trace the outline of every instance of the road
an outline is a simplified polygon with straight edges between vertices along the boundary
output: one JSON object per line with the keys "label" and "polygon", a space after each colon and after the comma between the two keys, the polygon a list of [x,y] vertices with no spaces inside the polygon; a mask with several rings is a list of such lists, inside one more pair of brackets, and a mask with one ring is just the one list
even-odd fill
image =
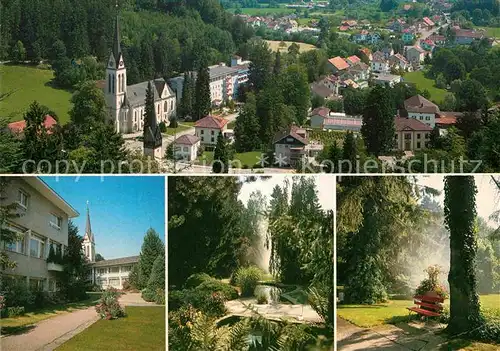
{"label": "road", "polygon": [[[279,173],[284,174],[295,173],[295,169],[285,168],[264,168],[253,171],[252,169],[230,168],[229,174],[246,174],[250,175],[254,174],[274,174]],[[209,174],[213,171],[211,166],[195,165],[191,165],[186,163],[176,163],[176,174]],[[173,166],[166,168],[173,170]]]}
{"label": "road", "polygon": [[[136,138],[142,136],[142,132],[137,133],[122,135],[125,140],[125,145],[126,149],[130,151],[134,151],[139,150],[142,154],[143,148],[143,141],[137,141]],[[195,135],[195,128],[191,126],[191,128],[178,132],[175,137],[172,135],[163,135],[163,151],[167,150],[168,145],[170,145],[174,140],[177,136],[177,138],[183,135]],[[237,118],[238,114],[234,113],[235,114],[230,114],[224,117],[229,123],[233,121]],[[178,123],[182,126],[182,121]]]}

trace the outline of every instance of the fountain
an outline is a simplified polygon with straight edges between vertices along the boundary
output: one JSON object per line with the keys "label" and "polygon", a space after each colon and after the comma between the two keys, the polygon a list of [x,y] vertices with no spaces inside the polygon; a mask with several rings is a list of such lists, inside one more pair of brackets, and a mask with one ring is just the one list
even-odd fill
{"label": "fountain", "polygon": [[270,273],[269,264],[270,263],[271,251],[266,245],[266,236],[268,225],[268,220],[264,216],[260,216],[258,227],[258,235],[259,237],[256,250],[256,265],[266,273]]}

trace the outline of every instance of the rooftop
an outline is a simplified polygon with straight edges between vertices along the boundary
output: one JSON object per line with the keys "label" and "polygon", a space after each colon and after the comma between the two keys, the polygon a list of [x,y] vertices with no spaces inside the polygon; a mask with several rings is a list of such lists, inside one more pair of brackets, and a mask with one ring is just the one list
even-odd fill
{"label": "rooftop", "polygon": [[330,64],[332,64],[336,69],[341,70],[345,69],[349,67],[349,65],[344,59],[339,56],[336,56],[338,57],[331,58],[328,60]]}
{"label": "rooftop", "polygon": [[194,135],[182,135],[173,142],[176,144],[189,145],[193,145],[197,143],[200,139],[196,136]]}
{"label": "rooftop", "polygon": [[422,131],[432,131],[432,128],[426,124],[418,120],[413,118],[395,117],[395,128],[397,132],[400,132],[405,130]]}
{"label": "rooftop", "polygon": [[201,128],[222,129],[228,122],[227,120],[221,117],[213,116],[214,115],[209,115],[197,121],[196,122],[194,126],[197,127]]}
{"label": "rooftop", "polygon": [[[23,132],[26,127],[26,123],[25,119],[20,121],[14,122],[8,124],[8,128],[9,128],[11,132],[18,134]],[[58,124],[56,120],[51,116],[46,114],[44,122],[44,126],[47,131],[47,134],[51,134],[51,128]]]}
{"label": "rooftop", "polygon": [[439,107],[427,99],[420,95],[415,95],[405,100],[404,104],[405,108],[408,112],[423,113],[439,113]]}
{"label": "rooftop", "polygon": [[105,267],[118,265],[129,264],[137,263],[139,260],[139,256],[129,256],[131,257],[126,257],[114,259],[104,260],[98,262],[92,263],[91,262],[91,266],[95,268],[100,267]]}

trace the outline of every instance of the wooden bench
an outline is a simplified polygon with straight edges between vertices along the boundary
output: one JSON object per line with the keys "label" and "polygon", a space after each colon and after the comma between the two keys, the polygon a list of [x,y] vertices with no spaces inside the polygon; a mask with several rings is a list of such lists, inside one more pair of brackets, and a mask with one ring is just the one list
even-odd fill
{"label": "wooden bench", "polygon": [[444,306],[440,305],[445,301],[442,297],[437,296],[419,295],[415,295],[414,298],[414,303],[416,306],[407,308],[409,311],[409,319],[412,311],[425,317],[436,317],[440,316]]}

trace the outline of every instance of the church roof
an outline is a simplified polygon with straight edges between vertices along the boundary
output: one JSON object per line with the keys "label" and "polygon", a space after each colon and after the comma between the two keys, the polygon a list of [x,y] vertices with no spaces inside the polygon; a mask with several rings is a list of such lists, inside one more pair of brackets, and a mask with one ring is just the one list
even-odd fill
{"label": "church roof", "polygon": [[99,261],[91,264],[92,267],[104,267],[117,265],[132,264],[137,263],[139,260],[139,256],[129,256],[131,257],[126,257],[114,259],[106,260]]}
{"label": "church roof", "polygon": [[121,41],[120,35],[119,24],[119,20],[118,13],[115,20],[114,39],[112,52],[116,63],[116,67],[118,67],[120,57],[122,53],[120,41]]}
{"label": "church roof", "polygon": [[[145,105],[146,92],[148,85],[148,81],[144,81],[133,85],[127,86],[126,98],[130,107]],[[175,96],[172,90],[163,78],[157,78],[153,82],[155,89],[153,89],[155,102],[161,99],[161,93],[165,87],[168,91],[168,96]]]}

